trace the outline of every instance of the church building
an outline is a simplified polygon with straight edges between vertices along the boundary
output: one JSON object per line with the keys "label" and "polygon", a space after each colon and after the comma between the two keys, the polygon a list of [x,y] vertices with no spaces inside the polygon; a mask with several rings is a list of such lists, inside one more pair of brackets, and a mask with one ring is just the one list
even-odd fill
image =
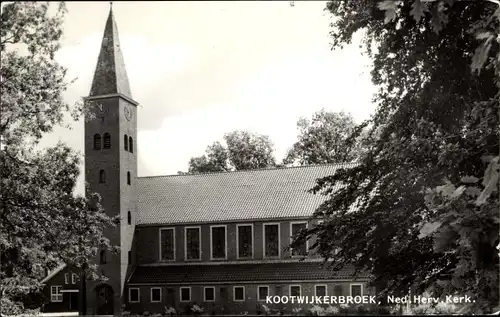
{"label": "church building", "polygon": [[294,308],[304,312],[312,305],[266,302],[268,296],[282,295],[311,296],[339,295],[354,296],[373,293],[367,286],[368,276],[352,278],[351,271],[334,272],[322,266],[322,259],[308,250],[314,239],[293,250],[287,249],[293,235],[303,227],[317,225],[309,218],[326,197],[307,193],[318,178],[334,174],[337,168],[348,168],[350,164],[338,164],[187,175],[137,177],[137,128],[138,102],[133,99],[119,41],[117,25],[110,8],[92,84],[87,101],[95,106],[95,115],[85,121],[85,179],[91,191],[99,193],[106,213],[111,216],[120,215],[120,225],[105,232],[112,244],[121,246],[119,254],[100,253],[95,260],[101,272],[109,278],[105,283],[81,279],[81,273],[64,266],[53,272],[44,279],[46,295],[49,302],[43,307],[43,312],[84,312],[88,315],[122,315],[124,310],[134,314],[174,312],[178,314],[191,314],[198,310],[210,315],[235,314],[247,314],[252,315],[281,312],[291,314]]}

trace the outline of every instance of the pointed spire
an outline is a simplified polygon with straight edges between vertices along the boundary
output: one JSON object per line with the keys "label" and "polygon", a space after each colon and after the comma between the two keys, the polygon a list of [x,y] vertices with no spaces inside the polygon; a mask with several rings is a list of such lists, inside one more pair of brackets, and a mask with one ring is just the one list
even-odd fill
{"label": "pointed spire", "polygon": [[132,99],[128,78],[120,45],[117,26],[114,17],[112,7],[112,2],[110,2],[110,9],[104,32],[100,51],[89,96],[91,97],[118,93]]}

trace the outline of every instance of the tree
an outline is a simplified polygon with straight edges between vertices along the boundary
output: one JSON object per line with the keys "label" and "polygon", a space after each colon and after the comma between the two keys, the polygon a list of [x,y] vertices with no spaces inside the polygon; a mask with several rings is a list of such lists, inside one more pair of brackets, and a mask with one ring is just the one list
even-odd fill
{"label": "tree", "polygon": [[275,166],[275,160],[273,154],[273,145],[269,137],[264,135],[239,130],[224,134],[225,147],[218,141],[207,147],[205,155],[191,158],[189,162],[189,173],[200,173],[255,169]]}
{"label": "tree", "polygon": [[[379,295],[407,293],[411,286],[416,293],[428,292],[435,296],[459,294],[471,296],[474,301],[465,307],[470,312],[489,313],[498,304],[499,260],[495,248],[499,243],[499,206],[498,183],[500,71],[499,38],[500,7],[493,1],[331,1],[326,7],[335,17],[331,34],[335,48],[349,42],[355,32],[363,32],[366,51],[373,58],[372,81],[380,88],[374,97],[378,107],[369,122],[372,126],[370,132],[381,130],[369,150],[356,167],[339,171],[318,181],[312,192],[325,194],[329,197],[314,213],[313,218],[327,217],[324,223],[302,233],[291,245],[315,235],[320,238],[312,247],[325,258],[334,258],[335,270],[352,265],[373,275],[372,284],[377,287]],[[338,191],[332,192],[337,185],[343,185]],[[333,252],[338,246],[341,252]]]}
{"label": "tree", "polygon": [[[96,254],[99,248],[114,249],[103,235],[104,228],[115,225],[115,221],[103,212],[98,194],[89,194],[86,198],[73,194],[79,173],[81,157],[70,148],[61,143],[52,148],[38,150],[36,146],[44,134],[53,130],[54,126],[62,123],[64,114],[70,110],[75,119],[81,115],[83,103],[73,109],[63,101],[62,94],[69,83],[65,79],[65,70],[54,59],[62,32],[61,28],[65,11],[64,3],[60,4],[55,15],[50,14],[51,8],[50,3],[30,2],[12,2],[2,6],[0,30],[1,40],[0,133],[3,147],[0,153],[1,164],[0,211],[0,270],[1,314],[17,314],[25,310],[30,296],[41,289],[40,281],[46,271],[53,269],[62,263],[72,267],[80,267]],[[97,279],[96,265],[90,262],[89,275]]]}
{"label": "tree", "polygon": [[359,141],[348,144],[347,141],[355,130],[356,126],[354,119],[350,114],[342,112],[328,112],[323,109],[314,113],[311,121],[305,118],[299,118],[297,125],[299,131],[298,140],[288,151],[283,161],[286,164],[297,164],[301,165],[335,163],[349,161],[354,161],[360,158],[363,152],[364,145]]}

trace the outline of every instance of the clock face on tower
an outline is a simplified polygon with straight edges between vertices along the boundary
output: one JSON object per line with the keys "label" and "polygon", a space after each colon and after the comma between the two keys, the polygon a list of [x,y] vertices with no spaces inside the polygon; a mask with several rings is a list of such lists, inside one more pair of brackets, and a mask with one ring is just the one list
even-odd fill
{"label": "clock face on tower", "polygon": [[104,105],[100,103],[97,103],[96,106],[96,115],[99,117],[104,117],[107,113],[109,109]]}
{"label": "clock face on tower", "polygon": [[132,111],[127,105],[124,109],[124,114],[126,119],[130,121],[132,119],[133,113],[132,115]]}

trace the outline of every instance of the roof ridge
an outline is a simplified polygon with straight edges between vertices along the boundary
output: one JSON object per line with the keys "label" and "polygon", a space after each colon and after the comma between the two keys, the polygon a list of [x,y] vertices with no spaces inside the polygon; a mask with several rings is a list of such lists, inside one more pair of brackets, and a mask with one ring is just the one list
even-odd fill
{"label": "roof ridge", "polygon": [[138,177],[139,179],[154,178],[171,177],[194,176],[207,176],[225,174],[237,173],[248,172],[246,173],[254,172],[258,172],[272,170],[279,170],[300,169],[311,168],[315,167],[328,166],[338,166],[353,165],[357,162],[340,162],[338,163],[332,163],[312,164],[296,166],[289,166],[269,167],[243,170],[227,171],[210,172],[189,174],[190,173],[182,174],[156,175],[154,176],[142,176]]}

